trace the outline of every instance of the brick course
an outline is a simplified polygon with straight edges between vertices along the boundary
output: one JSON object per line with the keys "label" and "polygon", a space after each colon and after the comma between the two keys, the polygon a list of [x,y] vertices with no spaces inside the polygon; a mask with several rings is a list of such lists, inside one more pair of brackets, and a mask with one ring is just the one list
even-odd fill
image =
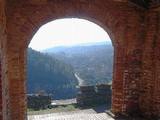
{"label": "brick course", "polygon": [[159,10],[150,8],[149,10],[142,9],[132,4],[126,0],[88,0],[32,0],[0,0],[0,31],[1,75],[1,86],[0,105],[3,109],[0,109],[0,120],[26,120],[26,49],[31,39],[40,26],[48,22],[61,18],[76,17],[89,20],[99,25],[106,30],[111,37],[115,52],[114,57],[113,86],[112,103],[112,112],[116,114],[128,114],[137,112],[145,116],[156,116],[160,115],[160,64],[160,42],[159,38],[160,28],[160,15]]}

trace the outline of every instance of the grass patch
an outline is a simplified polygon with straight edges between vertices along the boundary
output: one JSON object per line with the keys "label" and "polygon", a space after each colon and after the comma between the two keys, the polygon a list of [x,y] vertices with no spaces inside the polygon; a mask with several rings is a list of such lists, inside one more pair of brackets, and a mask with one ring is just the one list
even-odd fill
{"label": "grass patch", "polygon": [[76,104],[70,104],[68,105],[64,105],[53,107],[55,108],[40,110],[36,111],[32,109],[27,109],[28,115],[33,115],[48,114],[53,113],[64,112],[75,111],[79,110],[79,109]]}
{"label": "grass patch", "polygon": [[[90,108],[94,109],[98,107],[99,106],[101,105],[99,104],[94,104],[87,106],[82,106],[84,107],[79,106],[76,104],[67,104],[69,105],[64,105],[54,106],[54,108],[48,109],[50,108],[46,109],[36,110],[38,111],[31,109],[27,109],[27,114],[30,115],[36,115],[49,114],[54,113],[67,112],[76,111],[86,109],[92,109]],[[106,107],[109,105],[105,105]]]}

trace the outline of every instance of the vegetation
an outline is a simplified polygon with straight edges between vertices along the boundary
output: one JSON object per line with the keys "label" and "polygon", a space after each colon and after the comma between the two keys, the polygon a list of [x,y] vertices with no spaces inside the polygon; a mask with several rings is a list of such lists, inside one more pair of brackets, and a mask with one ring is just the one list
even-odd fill
{"label": "vegetation", "polygon": [[79,109],[76,104],[68,104],[70,105],[65,105],[61,106],[63,105],[59,106],[55,107],[56,108],[42,110],[36,111],[32,109],[28,109],[28,113],[26,114],[30,115],[34,115],[45,114],[53,113],[62,112],[66,112],[79,110]]}
{"label": "vegetation", "polygon": [[113,61],[113,48],[111,44],[102,43],[100,44],[93,44],[86,46],[81,46],[65,47],[61,47],[51,48],[44,51],[45,52],[62,61],[73,66],[74,70],[78,76],[84,80],[84,84],[87,85],[93,85],[106,83],[110,83],[112,79]]}
{"label": "vegetation", "polygon": [[28,108],[36,110],[45,109],[50,107],[51,103],[51,97],[48,95],[28,95],[27,98],[27,104]]}
{"label": "vegetation", "polygon": [[30,48],[28,50],[28,62],[27,66],[28,70],[27,73],[27,77],[28,81],[27,82],[28,94],[31,94],[36,93],[40,91],[44,91],[44,93],[51,94],[53,94],[53,98],[56,99],[68,99],[76,97],[77,91],[78,80],[75,76],[75,72],[83,81],[84,85],[94,85],[98,84],[111,83],[112,77],[113,54],[113,49],[110,43],[106,45],[107,44],[101,43],[103,44],[96,44],[84,46],[62,47],[53,48],[43,51],[43,53],[35,51]]}
{"label": "vegetation", "polygon": [[54,108],[42,110],[36,111],[32,109],[27,109],[27,114],[30,115],[37,115],[48,114],[53,113],[68,112],[77,111],[85,109],[91,109],[91,108],[98,111],[103,111],[104,110],[105,112],[106,108],[108,109],[111,107],[109,105],[105,104],[101,105],[97,104],[92,104],[91,106],[87,106],[84,108],[82,108],[76,104],[69,104],[67,105],[60,105]]}
{"label": "vegetation", "polygon": [[41,53],[31,49],[28,49],[28,53],[27,76],[27,82],[28,94],[31,94],[36,93],[43,90],[44,91],[49,94],[53,94],[53,98],[55,99],[72,98],[76,96],[77,91],[76,87],[78,83],[78,82],[74,75],[74,72],[73,67],[55,58],[43,53]]}

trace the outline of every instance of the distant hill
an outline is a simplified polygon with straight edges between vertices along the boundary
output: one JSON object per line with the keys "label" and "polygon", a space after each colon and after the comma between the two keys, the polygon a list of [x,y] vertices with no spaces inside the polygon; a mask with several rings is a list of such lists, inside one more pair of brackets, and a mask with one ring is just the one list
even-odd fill
{"label": "distant hill", "polygon": [[46,54],[38,52],[29,48],[28,50],[27,69],[27,90],[29,94],[36,93],[40,91],[44,91],[47,93],[52,93],[54,99],[63,99],[72,98],[76,96],[77,92],[76,86],[78,85],[78,82],[75,76],[74,75],[74,70],[71,65],[67,64],[62,61],[59,60],[52,56],[52,57]]}
{"label": "distant hill", "polygon": [[[111,42],[109,41],[107,42],[103,42],[89,43],[84,43],[76,45],[70,46],[64,46],[52,47],[41,51],[41,52],[46,53],[55,53],[65,51],[67,50],[72,51],[73,48],[76,48],[77,51],[77,48],[87,47],[94,46],[106,45],[109,46],[107,45],[111,46]],[[76,50],[75,52],[77,52]]]}
{"label": "distant hill", "polygon": [[71,64],[69,65],[73,66],[74,70],[78,76],[84,80],[84,84],[87,85],[92,85],[104,83],[108,83],[112,81],[113,60],[113,48],[111,44],[106,43],[102,42],[103,43],[95,43],[86,45],[82,45],[67,47],[63,47],[65,46],[50,48],[43,51],[44,52],[66,63],[67,64]]}

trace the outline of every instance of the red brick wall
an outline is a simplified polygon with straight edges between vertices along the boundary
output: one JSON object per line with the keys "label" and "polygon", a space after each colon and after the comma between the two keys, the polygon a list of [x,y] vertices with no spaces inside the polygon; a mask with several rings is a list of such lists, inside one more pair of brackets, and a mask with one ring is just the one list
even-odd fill
{"label": "red brick wall", "polygon": [[153,60],[154,64],[154,68],[155,72],[154,71],[155,78],[154,76],[155,81],[154,79],[153,91],[153,95],[152,104],[153,104],[152,109],[154,115],[156,115],[154,116],[159,115],[160,118],[160,35],[159,37],[160,33],[160,15],[158,12],[157,17],[158,20],[157,25],[158,29],[157,27],[156,38],[156,40],[154,44],[154,62]]}
{"label": "red brick wall", "polygon": [[9,113],[8,113],[11,120],[25,120],[26,118],[26,110],[27,112],[26,105],[26,84],[25,72],[26,68],[25,67],[26,55],[24,50],[20,51],[14,51],[11,49],[9,49],[11,46],[6,50],[8,50],[7,55],[7,65],[8,69],[7,73],[8,81],[8,86],[9,91],[8,92],[9,96],[8,105]]}
{"label": "red brick wall", "polygon": [[[2,80],[2,94],[3,108],[0,112],[3,111],[3,120],[22,120],[26,119],[26,77],[26,49],[31,39],[40,26],[50,21],[60,18],[73,17],[77,17],[86,19],[96,23],[105,29],[111,37],[115,49],[114,60],[113,83],[112,108],[113,113],[118,114],[131,114],[136,112],[146,116],[156,115],[154,116],[160,115],[160,75],[159,77],[160,69],[160,45],[159,41],[160,19],[160,14],[151,10],[147,11],[141,9],[126,2],[120,2],[108,0],[71,0],[67,1],[63,0],[53,0],[48,1],[46,0],[30,0],[26,1],[20,0],[8,0],[5,7],[6,15],[6,20],[5,22],[4,5],[0,1],[0,7],[3,12],[0,12],[0,29],[2,28],[3,32],[0,30],[2,71],[1,70]],[[7,30],[4,29],[5,24]],[[0,105],[2,105],[1,101]]]}
{"label": "red brick wall", "polygon": [[145,40],[144,44],[143,57],[142,59],[143,63],[142,69],[143,73],[142,75],[140,91],[141,91],[141,95],[139,99],[140,106],[143,113],[149,115],[153,115],[157,116],[158,114],[160,117],[160,94],[159,90],[160,90],[158,86],[160,86],[159,67],[160,69],[160,58],[159,60],[160,55],[159,36],[160,28],[159,23],[160,25],[160,15],[158,12],[150,11],[146,13],[146,26],[147,24]]}
{"label": "red brick wall", "polygon": [[2,79],[1,72],[1,62],[0,64],[0,119],[3,119],[2,115],[3,117],[2,112],[2,81],[1,77]]}
{"label": "red brick wall", "polygon": [[4,58],[3,54],[4,56],[4,49],[6,38],[6,24],[5,9],[5,0],[1,0],[0,3],[0,120],[4,119],[8,119],[7,116],[7,105],[5,101],[6,101],[8,96],[6,92],[7,86],[6,82],[7,80],[5,78],[5,74],[6,72],[4,66],[5,66],[4,61],[3,57]]}

